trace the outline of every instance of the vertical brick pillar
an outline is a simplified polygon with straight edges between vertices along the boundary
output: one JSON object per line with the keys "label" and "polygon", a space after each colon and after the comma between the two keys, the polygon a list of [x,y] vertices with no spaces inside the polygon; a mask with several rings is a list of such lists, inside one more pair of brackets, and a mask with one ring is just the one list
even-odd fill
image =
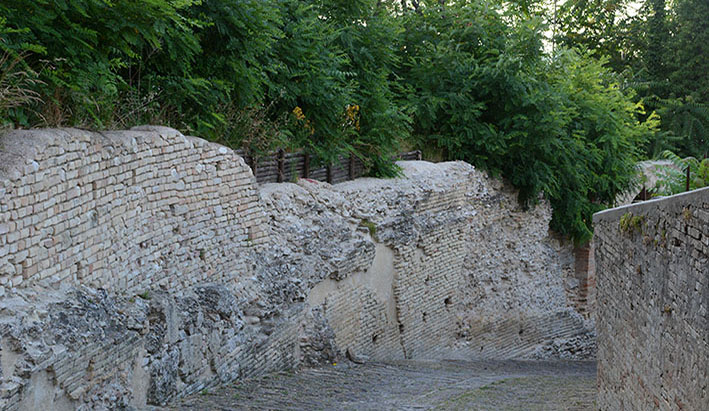
{"label": "vertical brick pillar", "polygon": [[578,281],[579,285],[576,291],[576,295],[573,297],[575,308],[586,317],[591,316],[595,303],[595,265],[593,259],[593,249],[592,242],[585,245],[574,248],[575,265],[574,276]]}

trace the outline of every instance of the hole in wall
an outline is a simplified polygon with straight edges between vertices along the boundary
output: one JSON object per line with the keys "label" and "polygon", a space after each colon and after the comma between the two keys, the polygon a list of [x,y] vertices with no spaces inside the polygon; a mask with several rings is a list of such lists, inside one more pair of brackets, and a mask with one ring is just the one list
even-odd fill
{"label": "hole in wall", "polygon": [[379,336],[375,334],[373,335],[372,336],[372,343],[375,344],[377,343]]}
{"label": "hole in wall", "polygon": [[444,303],[447,308],[451,307],[452,301],[451,297],[447,297],[446,299],[445,297]]}
{"label": "hole in wall", "polygon": [[520,328],[518,332],[518,335],[521,336],[522,336],[524,331],[523,328]]}
{"label": "hole in wall", "polygon": [[424,312],[422,314],[422,321],[425,322],[427,321],[427,314],[428,313]]}

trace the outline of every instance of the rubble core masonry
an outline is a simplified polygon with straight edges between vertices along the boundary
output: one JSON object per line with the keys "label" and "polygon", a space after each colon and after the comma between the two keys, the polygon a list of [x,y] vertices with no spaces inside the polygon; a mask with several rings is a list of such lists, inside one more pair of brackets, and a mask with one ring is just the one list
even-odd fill
{"label": "rubble core masonry", "polygon": [[97,133],[74,129],[12,131],[0,137],[0,409],[85,409],[163,405],[177,398],[235,380],[273,371],[350,359],[360,360],[431,359],[592,358],[595,354],[594,310],[574,269],[573,248],[548,233],[551,210],[546,202],[527,212],[518,206],[515,190],[462,162],[430,163],[419,161],[399,162],[403,175],[394,179],[362,179],[334,185],[302,179],[294,183],[257,185],[249,167],[230,149],[167,128],[146,126],[123,131]]}

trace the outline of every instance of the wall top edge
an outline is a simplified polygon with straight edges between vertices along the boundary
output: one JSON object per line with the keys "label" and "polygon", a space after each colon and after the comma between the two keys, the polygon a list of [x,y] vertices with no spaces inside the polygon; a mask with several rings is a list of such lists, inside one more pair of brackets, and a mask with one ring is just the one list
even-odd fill
{"label": "wall top edge", "polygon": [[78,142],[86,144],[99,144],[103,146],[109,146],[122,151],[133,151],[138,145],[147,143],[157,147],[170,144],[169,141],[182,141],[190,147],[200,147],[213,146],[225,154],[233,150],[216,143],[209,142],[197,137],[185,136],[177,130],[168,127],[144,125],[125,130],[94,131],[75,128],[47,128],[10,130],[4,133],[0,133],[0,179],[13,179],[18,176],[24,174],[25,166],[34,162],[44,150],[53,145],[64,146],[73,142]]}
{"label": "wall top edge", "polygon": [[632,213],[636,214],[645,213],[658,209],[669,210],[673,208],[681,209],[689,204],[702,205],[702,203],[709,202],[709,187],[674,195],[609,209],[598,212],[593,215],[593,220],[594,224],[600,222],[619,219],[623,215],[627,213]]}

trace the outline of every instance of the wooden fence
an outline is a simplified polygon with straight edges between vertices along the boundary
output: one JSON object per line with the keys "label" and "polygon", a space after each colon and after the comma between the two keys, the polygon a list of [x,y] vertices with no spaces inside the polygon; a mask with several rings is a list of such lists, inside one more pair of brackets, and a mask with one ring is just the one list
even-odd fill
{"label": "wooden fence", "polygon": [[[360,177],[365,173],[364,163],[358,158],[354,156],[346,157],[340,157],[337,163],[323,167],[311,168],[312,157],[308,153],[302,152],[287,153],[282,150],[263,156],[253,156],[248,154],[243,150],[235,150],[241,156],[251,168],[258,183],[289,182],[294,181],[298,178],[306,178],[333,184],[350,180]],[[422,160],[421,151],[417,150],[398,154],[398,160]]]}

